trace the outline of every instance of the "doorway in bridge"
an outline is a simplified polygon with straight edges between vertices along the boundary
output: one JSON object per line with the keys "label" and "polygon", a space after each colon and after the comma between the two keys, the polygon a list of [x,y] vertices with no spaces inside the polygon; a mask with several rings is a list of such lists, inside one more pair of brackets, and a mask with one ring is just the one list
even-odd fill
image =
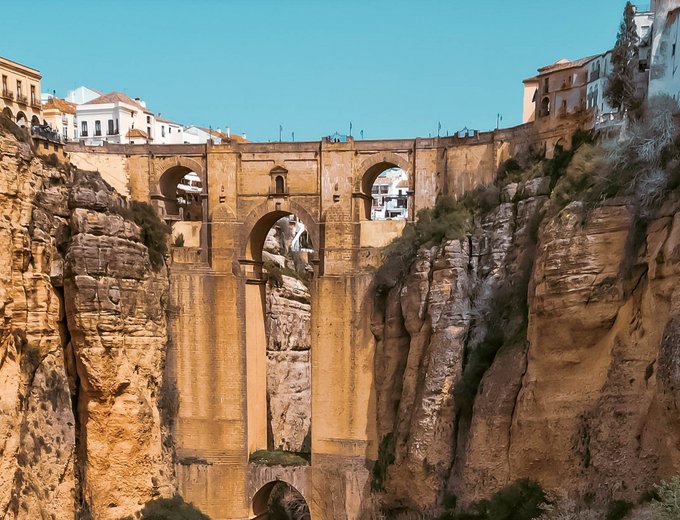
{"label": "doorway in bridge", "polygon": [[176,166],[169,169],[161,176],[159,185],[162,197],[162,201],[166,220],[201,222],[203,218],[203,211],[201,194],[203,190],[201,179],[197,173],[184,166]]}
{"label": "doorway in bridge", "polygon": [[301,493],[294,487],[283,481],[274,481],[265,485],[258,491],[253,499],[253,503],[252,508],[255,518],[271,520],[311,520],[309,507]]}
{"label": "doorway in bridge", "polygon": [[371,197],[370,220],[403,220],[409,218],[410,192],[408,173],[403,169],[393,166],[389,166],[376,176],[371,188]]}
{"label": "doorway in bridge", "polygon": [[[303,222],[294,215],[289,214],[279,218],[265,230],[254,229],[253,233],[265,233],[259,254],[262,264],[262,302],[261,323],[255,323],[258,319],[252,296],[246,305],[250,312],[246,318],[247,334],[250,339],[262,343],[248,345],[250,360],[263,354],[264,384],[265,432],[249,432],[249,437],[260,438],[252,447],[257,455],[250,460],[264,462],[269,453],[274,459],[285,452],[290,464],[307,464],[310,458],[311,448],[311,287],[313,275],[311,260],[315,252],[308,231]],[[249,418],[250,426],[256,429],[262,428]],[[256,332],[260,326],[264,329],[263,334]],[[253,289],[247,289],[247,294],[254,295]],[[249,409],[256,403],[249,403]],[[257,225],[266,226],[266,222]]]}

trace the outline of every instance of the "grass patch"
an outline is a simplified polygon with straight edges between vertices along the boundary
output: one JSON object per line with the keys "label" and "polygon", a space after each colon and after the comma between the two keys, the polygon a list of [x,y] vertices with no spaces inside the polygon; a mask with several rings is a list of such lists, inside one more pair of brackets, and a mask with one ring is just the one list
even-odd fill
{"label": "grass patch", "polygon": [[539,517],[542,512],[541,505],[546,502],[546,495],[538,483],[528,479],[521,479],[509,485],[497,493],[490,500],[483,500],[475,503],[464,511],[448,511],[438,517],[438,520],[531,520]]}
{"label": "grass patch", "polygon": [[271,261],[265,261],[263,265],[266,274],[265,278],[269,286],[272,287],[280,288],[284,286],[283,275],[298,279],[308,287],[311,280],[311,275],[306,270],[299,271],[286,267],[282,267]]}
{"label": "grass patch", "polygon": [[266,465],[267,466],[306,466],[310,464],[311,458],[310,454],[292,452],[281,450],[258,450],[250,455],[249,460],[250,463]]}
{"label": "grass patch", "polygon": [[204,514],[197,508],[193,504],[185,502],[181,496],[176,495],[172,498],[166,499],[158,499],[147,502],[141,513],[141,520],[210,520],[210,517]]}
{"label": "grass patch", "polygon": [[610,502],[608,506],[606,515],[605,520],[623,520],[633,508],[633,504],[629,502],[621,500],[615,500]]}

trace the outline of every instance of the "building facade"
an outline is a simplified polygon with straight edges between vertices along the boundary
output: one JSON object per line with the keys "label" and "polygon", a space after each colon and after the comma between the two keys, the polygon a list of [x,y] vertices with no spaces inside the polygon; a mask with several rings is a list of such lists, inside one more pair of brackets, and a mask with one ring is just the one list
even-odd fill
{"label": "building facade", "polygon": [[[145,142],[152,142],[154,138],[156,121],[154,115],[139,98],[133,100],[125,94],[120,92],[112,92],[96,98],[83,104],[77,105],[76,114],[78,129],[77,139],[87,145],[101,145],[105,142],[117,144],[127,144],[132,142],[130,137],[143,138]],[[132,136],[131,130],[137,130]]]}
{"label": "building facade", "polygon": [[41,85],[41,75],[39,71],[13,61],[0,57],[0,77],[1,81],[0,92],[1,111],[9,118],[20,126],[27,127],[42,124]]}
{"label": "building facade", "polygon": [[57,133],[64,142],[77,139],[76,105],[60,98],[50,97],[43,105],[43,117],[45,122],[50,126],[53,131]]}
{"label": "building facade", "polygon": [[408,219],[408,208],[409,188],[408,175],[404,170],[397,168],[392,168],[384,172],[377,177],[372,187],[372,195],[371,220]]}

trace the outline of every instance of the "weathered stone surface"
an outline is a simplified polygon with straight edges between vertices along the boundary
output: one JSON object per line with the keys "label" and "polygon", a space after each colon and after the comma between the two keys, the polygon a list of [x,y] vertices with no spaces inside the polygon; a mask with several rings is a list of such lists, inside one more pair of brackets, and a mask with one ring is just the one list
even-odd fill
{"label": "weathered stone surface", "polygon": [[74,518],[118,519],[136,514],[147,500],[174,492],[169,450],[163,446],[158,404],[166,340],[164,309],[167,287],[166,274],[151,272],[146,248],[140,241],[139,227],[111,211],[121,201],[96,174],[73,172],[68,168],[47,167],[12,137],[0,133],[0,238],[6,246],[0,249],[0,382],[0,510],[5,518],[32,520]]}

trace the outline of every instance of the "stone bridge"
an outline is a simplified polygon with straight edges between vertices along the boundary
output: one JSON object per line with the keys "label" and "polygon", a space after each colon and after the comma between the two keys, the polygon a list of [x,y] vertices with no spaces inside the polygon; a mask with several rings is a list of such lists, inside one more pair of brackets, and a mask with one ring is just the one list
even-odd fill
{"label": "stone bridge", "polygon": [[[216,520],[256,518],[269,481],[286,480],[300,491],[309,504],[313,520],[356,519],[362,497],[370,490],[370,470],[377,457],[376,402],[373,374],[374,340],[371,330],[373,269],[380,263],[381,248],[401,232],[403,221],[370,221],[371,187],[377,176],[388,167],[401,167],[409,176],[409,216],[433,204],[438,193],[460,193],[480,183],[492,181],[499,163],[509,157],[519,139],[512,130],[457,137],[380,141],[277,143],[235,143],[220,145],[112,145],[96,148],[68,145],[71,161],[80,167],[99,170],[108,182],[131,199],[150,201],[185,239],[183,247],[173,247],[171,262],[170,344],[167,369],[178,387],[179,410],[174,433],[178,462],[176,468],[182,495]],[[312,412],[311,466],[295,468],[256,468],[248,462],[250,453],[267,446],[265,321],[262,249],[268,230],[280,217],[293,213],[304,222],[314,246],[312,294]],[[202,181],[199,218],[193,222],[179,221],[176,194],[176,183],[189,171],[196,172]]]}

